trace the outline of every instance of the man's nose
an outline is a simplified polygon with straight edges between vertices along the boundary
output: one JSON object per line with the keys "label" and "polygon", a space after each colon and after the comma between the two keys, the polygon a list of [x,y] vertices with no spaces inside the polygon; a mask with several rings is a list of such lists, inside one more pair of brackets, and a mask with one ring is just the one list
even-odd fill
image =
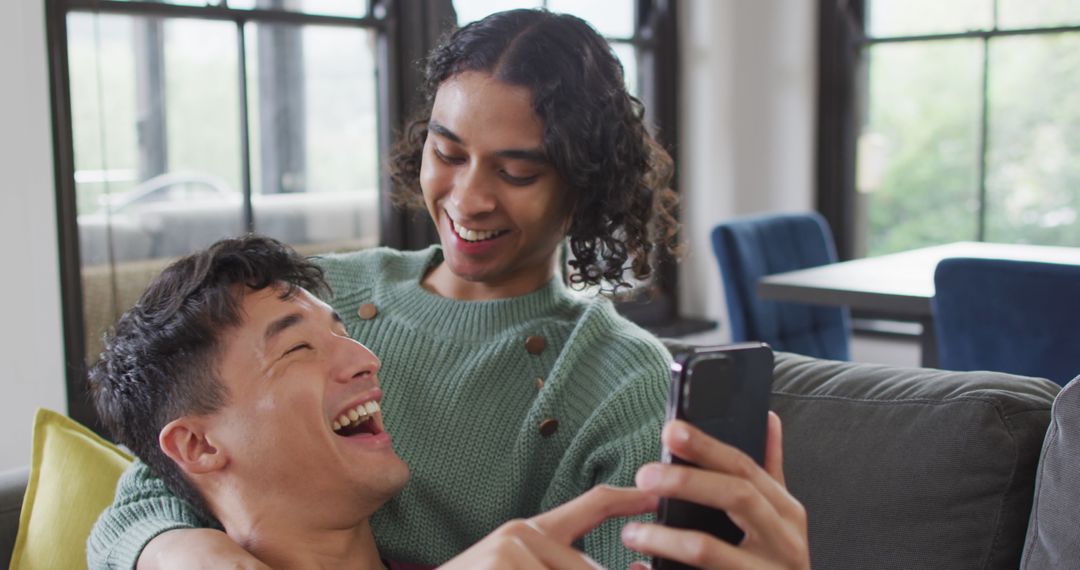
{"label": "man's nose", "polygon": [[454,210],[460,218],[467,219],[489,213],[495,209],[494,181],[477,165],[470,165],[470,167],[463,170],[455,180],[454,187],[449,198]]}
{"label": "man's nose", "polygon": [[337,379],[341,382],[347,382],[365,379],[375,380],[381,367],[381,362],[375,354],[362,344],[352,339],[343,338],[337,357],[339,361]]}

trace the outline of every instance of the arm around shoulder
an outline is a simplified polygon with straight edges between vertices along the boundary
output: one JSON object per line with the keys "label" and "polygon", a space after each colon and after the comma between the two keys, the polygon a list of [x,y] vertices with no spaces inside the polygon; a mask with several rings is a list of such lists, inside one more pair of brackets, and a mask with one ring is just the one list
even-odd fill
{"label": "arm around shoulder", "polygon": [[137,461],[119,479],[114,503],[104,511],[96,522],[87,542],[87,564],[92,570],[118,568],[129,569],[135,567],[141,553],[150,541],[167,531],[178,529],[189,529],[209,526],[209,522],[202,519],[188,504],[171,493],[162,480],[155,476],[144,463]]}

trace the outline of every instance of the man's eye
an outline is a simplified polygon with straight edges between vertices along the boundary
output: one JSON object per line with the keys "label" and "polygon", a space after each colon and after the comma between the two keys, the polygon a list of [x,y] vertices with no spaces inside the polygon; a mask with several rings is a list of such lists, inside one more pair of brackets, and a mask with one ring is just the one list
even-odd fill
{"label": "man's eye", "polygon": [[525,186],[531,184],[539,178],[539,175],[523,176],[515,176],[503,170],[501,174],[504,179],[512,185],[521,186]]}
{"label": "man's eye", "polygon": [[442,161],[448,164],[454,165],[461,164],[465,161],[463,158],[449,156],[443,153],[437,146],[433,146],[433,150],[437,157]]}
{"label": "man's eye", "polygon": [[282,356],[285,356],[303,349],[309,349],[313,348],[306,342],[305,343],[301,343],[287,350]]}

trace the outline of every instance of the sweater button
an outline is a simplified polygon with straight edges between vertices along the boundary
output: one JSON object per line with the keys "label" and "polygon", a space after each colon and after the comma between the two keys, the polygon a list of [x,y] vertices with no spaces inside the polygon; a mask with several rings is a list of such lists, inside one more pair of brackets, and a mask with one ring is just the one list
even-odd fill
{"label": "sweater button", "polygon": [[541,354],[545,348],[546,344],[544,337],[540,336],[530,336],[526,338],[525,347],[530,354],[537,355]]}
{"label": "sweater button", "polygon": [[541,377],[537,377],[534,381],[534,385],[536,390],[539,391],[543,389],[545,384],[545,380]]}
{"label": "sweater button", "polygon": [[542,421],[539,426],[539,432],[544,438],[549,437],[558,431],[558,420],[551,418],[549,418]]}
{"label": "sweater button", "polygon": [[376,317],[378,313],[377,307],[371,303],[364,303],[358,308],[357,313],[360,318],[364,320],[370,320]]}

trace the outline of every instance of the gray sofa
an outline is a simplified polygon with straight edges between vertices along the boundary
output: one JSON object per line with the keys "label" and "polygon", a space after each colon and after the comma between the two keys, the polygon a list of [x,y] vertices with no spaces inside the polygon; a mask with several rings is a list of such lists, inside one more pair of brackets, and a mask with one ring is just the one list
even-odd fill
{"label": "gray sofa", "polygon": [[[1048,381],[986,372],[960,373],[825,361],[778,352],[772,390],[772,405],[784,422],[786,472],[790,491],[805,504],[809,515],[812,563],[818,569],[916,568],[985,569],[1018,568],[1028,524],[1039,456],[1058,386]],[[17,529],[19,504],[26,479],[26,470],[0,478],[0,567],[6,566]]]}

